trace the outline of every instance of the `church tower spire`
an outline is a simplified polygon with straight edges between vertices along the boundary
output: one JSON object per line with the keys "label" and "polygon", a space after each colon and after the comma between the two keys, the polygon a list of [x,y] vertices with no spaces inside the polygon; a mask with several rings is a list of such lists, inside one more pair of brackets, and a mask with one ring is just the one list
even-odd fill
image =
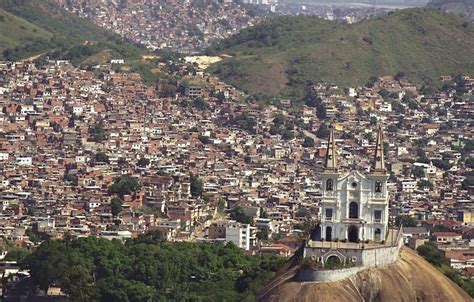
{"label": "church tower spire", "polygon": [[325,170],[328,171],[332,171],[336,172],[338,169],[337,165],[336,152],[336,148],[334,136],[334,128],[331,124],[330,129],[328,141],[328,146],[326,155]]}
{"label": "church tower spire", "polygon": [[386,173],[385,163],[384,152],[384,137],[382,127],[380,126],[378,130],[377,137],[375,155],[373,168],[374,172],[382,173]]}

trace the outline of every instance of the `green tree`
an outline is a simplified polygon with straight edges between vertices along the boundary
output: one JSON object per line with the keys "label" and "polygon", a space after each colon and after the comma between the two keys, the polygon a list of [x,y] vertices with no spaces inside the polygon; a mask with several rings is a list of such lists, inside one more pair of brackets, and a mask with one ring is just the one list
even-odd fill
{"label": "green tree", "polygon": [[285,130],[282,135],[282,139],[285,140],[292,140],[294,137],[293,131],[287,130]]}
{"label": "green tree", "polygon": [[110,194],[116,194],[122,197],[125,195],[129,195],[139,190],[141,187],[137,180],[131,176],[126,174],[119,177],[118,177],[114,180],[113,184],[109,187],[108,192]]}
{"label": "green tree", "polygon": [[416,227],[417,225],[417,221],[413,216],[405,215],[399,215],[401,216],[397,216],[395,220],[395,224],[396,226],[411,227]]}
{"label": "green tree", "polygon": [[302,145],[305,149],[306,148],[314,147],[315,144],[314,139],[313,139],[310,137],[305,137],[304,141]]}
{"label": "green tree", "polygon": [[33,284],[44,290],[51,286],[59,286],[75,301],[225,301],[241,301],[254,297],[272,278],[285,259],[272,256],[246,256],[232,243],[224,245],[205,243],[178,242],[170,243],[163,241],[159,232],[153,231],[123,243],[117,240],[108,240],[91,237],[75,239],[48,241],[40,245],[25,261],[25,268],[30,270]]}
{"label": "green tree", "polygon": [[317,117],[320,119],[325,119],[327,116],[327,110],[325,105],[321,103],[321,104],[318,105],[317,110]]}
{"label": "green tree", "polygon": [[145,167],[149,165],[150,164],[150,160],[148,158],[142,157],[141,157],[138,162],[138,164],[137,162],[138,166],[143,167]]}
{"label": "green tree", "polygon": [[192,104],[193,107],[199,110],[204,110],[208,108],[209,106],[209,105],[203,98],[199,97],[195,99]]}
{"label": "green tree", "polygon": [[433,188],[433,184],[430,181],[426,180],[422,180],[418,182],[418,187],[422,189],[427,188],[431,188],[429,189]]}
{"label": "green tree", "polygon": [[249,224],[253,222],[253,219],[244,212],[242,207],[238,206],[239,207],[234,208],[232,212],[231,213],[231,218],[237,221],[238,222]]}
{"label": "green tree", "polygon": [[413,174],[415,178],[421,178],[425,177],[425,173],[423,167],[419,166],[413,166],[412,171]]}
{"label": "green tree", "polygon": [[256,236],[259,240],[264,241],[268,240],[269,235],[268,228],[265,227],[260,229],[259,230],[256,235]]}
{"label": "green tree", "polygon": [[370,125],[375,126],[377,125],[377,117],[373,116],[370,118]]}
{"label": "green tree", "polygon": [[104,128],[104,124],[102,120],[101,120],[96,123],[90,128],[89,133],[91,134],[94,141],[99,143],[105,141],[106,139],[106,132]]}
{"label": "green tree", "polygon": [[379,95],[382,96],[383,99],[387,99],[389,97],[390,93],[390,92],[385,89],[381,89],[379,92]]}
{"label": "green tree", "polygon": [[408,103],[408,107],[413,110],[415,109],[419,109],[417,108],[419,107],[417,102],[413,100],[410,100]]}
{"label": "green tree", "polygon": [[119,198],[112,198],[111,203],[111,212],[113,216],[116,216],[120,214],[122,210],[123,201]]}
{"label": "green tree", "polygon": [[273,121],[274,125],[279,126],[280,126],[286,123],[286,117],[282,114],[281,113],[279,114],[275,117]]}
{"label": "green tree", "polygon": [[374,87],[376,82],[378,81],[378,77],[376,76],[371,76],[368,80],[366,84],[366,87],[370,88]]}
{"label": "green tree", "polygon": [[95,158],[95,162],[109,163],[109,158],[106,153],[99,151],[100,152],[96,153]]}
{"label": "green tree", "polygon": [[193,176],[191,177],[190,178],[190,188],[191,194],[193,197],[197,197],[202,196],[203,190],[204,185],[202,180],[197,177]]}
{"label": "green tree", "polygon": [[432,264],[439,267],[444,264],[448,264],[448,261],[444,255],[442,251],[438,250],[437,246],[432,242],[430,241],[422,245],[417,248],[417,252],[426,260]]}
{"label": "green tree", "polygon": [[391,124],[387,127],[387,131],[391,133],[395,133],[398,132],[398,128],[395,124]]}
{"label": "green tree", "polygon": [[316,133],[316,135],[318,138],[327,139],[329,135],[329,129],[325,123],[322,123],[318,129]]}

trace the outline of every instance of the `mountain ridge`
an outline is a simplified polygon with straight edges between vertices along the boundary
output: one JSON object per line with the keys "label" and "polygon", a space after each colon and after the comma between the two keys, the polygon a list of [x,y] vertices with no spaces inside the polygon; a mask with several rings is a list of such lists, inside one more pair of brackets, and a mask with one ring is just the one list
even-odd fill
{"label": "mountain ridge", "polygon": [[227,39],[216,43],[208,49],[208,54],[225,54],[231,56],[211,66],[208,70],[222,79],[251,94],[277,95],[302,98],[306,86],[316,82],[331,82],[345,86],[362,85],[372,76],[393,75],[399,72],[404,72],[407,79],[417,83],[434,84],[441,75],[462,73],[474,74],[474,25],[463,18],[437,10],[425,9],[406,9],[391,13],[387,16],[351,24],[342,24],[313,17],[276,17]]}
{"label": "mountain ridge", "polygon": [[433,8],[437,8],[442,9],[446,11],[461,15],[470,20],[474,22],[474,2],[469,0],[433,0],[427,4],[427,7]]}

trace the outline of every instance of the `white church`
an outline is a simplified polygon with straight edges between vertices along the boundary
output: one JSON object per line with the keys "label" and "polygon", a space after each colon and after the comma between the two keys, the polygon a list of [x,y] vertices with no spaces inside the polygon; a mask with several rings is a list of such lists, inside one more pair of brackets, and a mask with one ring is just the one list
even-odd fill
{"label": "white church", "polygon": [[379,128],[377,136],[375,155],[371,172],[365,175],[356,170],[346,174],[339,173],[334,133],[332,129],[329,136],[325,167],[322,176],[322,198],[320,206],[320,238],[325,241],[342,240],[349,242],[358,242],[362,241],[383,242],[388,231],[389,207],[389,196],[387,190],[387,182],[388,176],[385,166],[383,138],[383,130]]}

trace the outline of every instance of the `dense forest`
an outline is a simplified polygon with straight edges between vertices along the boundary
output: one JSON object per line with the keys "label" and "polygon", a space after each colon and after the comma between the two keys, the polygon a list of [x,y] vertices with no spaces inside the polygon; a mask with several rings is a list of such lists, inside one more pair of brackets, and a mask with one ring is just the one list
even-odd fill
{"label": "dense forest", "polygon": [[245,256],[241,250],[231,243],[227,244],[190,243],[180,242],[173,243],[160,240],[159,233],[152,232],[125,243],[117,240],[112,241],[90,237],[73,240],[67,239],[60,241],[47,241],[21,262],[24,267],[30,269],[33,281],[41,291],[51,286],[58,286],[75,301],[160,301],[169,300],[182,301],[186,300],[197,301],[254,301],[259,290],[272,278],[285,259],[273,256]]}

